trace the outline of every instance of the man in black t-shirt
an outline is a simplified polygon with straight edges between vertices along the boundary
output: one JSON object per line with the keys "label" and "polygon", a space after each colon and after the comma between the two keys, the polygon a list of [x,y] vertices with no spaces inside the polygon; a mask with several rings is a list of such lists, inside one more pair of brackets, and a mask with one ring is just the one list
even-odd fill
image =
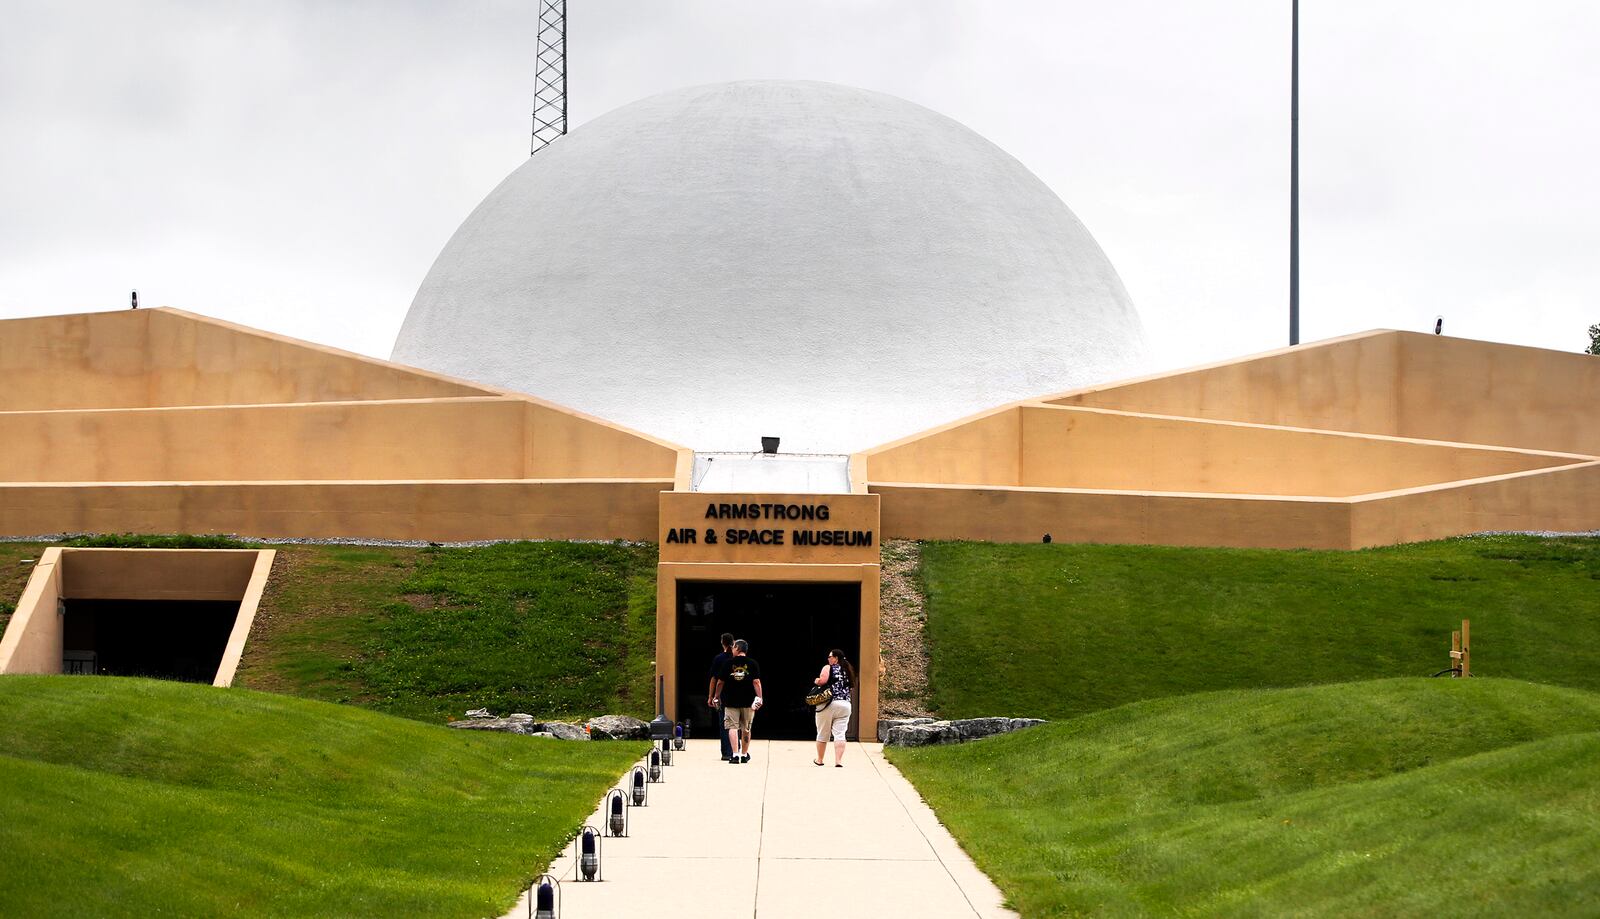
{"label": "man in black t-shirt", "polygon": [[721,759],[726,762],[733,761],[733,749],[730,745],[728,733],[723,725],[725,718],[725,711],[716,701],[716,681],[724,664],[733,657],[731,650],[735,638],[731,633],[723,632],[720,637],[722,651],[714,657],[709,673],[707,704],[714,712],[720,743]]}
{"label": "man in black t-shirt", "polygon": [[716,676],[713,686],[713,704],[721,705],[725,712],[724,721],[734,753],[731,763],[749,763],[749,745],[754,715],[763,705],[759,663],[748,656],[748,644],[743,638],[733,642],[732,657],[723,663]]}

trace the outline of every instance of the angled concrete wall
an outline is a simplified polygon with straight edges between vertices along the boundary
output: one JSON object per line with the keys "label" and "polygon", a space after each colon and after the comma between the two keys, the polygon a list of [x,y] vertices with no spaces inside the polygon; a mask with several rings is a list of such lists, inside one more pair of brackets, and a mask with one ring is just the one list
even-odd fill
{"label": "angled concrete wall", "polygon": [[0,411],[305,402],[496,395],[499,391],[166,308],[0,320]]}
{"label": "angled concrete wall", "polygon": [[139,484],[0,484],[0,534],[21,535],[60,532],[104,532],[237,534],[260,537],[341,537],[447,541],[485,539],[655,539],[659,493],[671,488],[671,479],[652,479],[372,482],[143,483]]}
{"label": "angled concrete wall", "polygon": [[1191,417],[1367,433],[1600,456],[1600,362],[1595,356],[1408,332],[1376,331],[1085,390],[1043,400],[1054,403]]}

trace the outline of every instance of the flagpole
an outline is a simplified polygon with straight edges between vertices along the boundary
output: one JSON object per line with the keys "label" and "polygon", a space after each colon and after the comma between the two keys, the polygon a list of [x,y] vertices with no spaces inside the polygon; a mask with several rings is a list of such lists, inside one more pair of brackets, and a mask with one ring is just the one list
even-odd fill
{"label": "flagpole", "polygon": [[1298,0],[1292,0],[1291,53],[1291,165],[1290,212],[1290,262],[1289,266],[1290,290],[1289,342],[1291,346],[1299,344],[1299,214],[1298,191]]}

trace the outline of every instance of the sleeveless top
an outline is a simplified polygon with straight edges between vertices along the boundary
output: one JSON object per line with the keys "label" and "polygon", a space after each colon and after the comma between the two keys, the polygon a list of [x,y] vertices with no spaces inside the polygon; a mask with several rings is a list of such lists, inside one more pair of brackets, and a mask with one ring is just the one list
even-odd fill
{"label": "sleeveless top", "polygon": [[829,686],[833,699],[847,703],[851,702],[851,686],[841,664],[831,664],[831,677]]}

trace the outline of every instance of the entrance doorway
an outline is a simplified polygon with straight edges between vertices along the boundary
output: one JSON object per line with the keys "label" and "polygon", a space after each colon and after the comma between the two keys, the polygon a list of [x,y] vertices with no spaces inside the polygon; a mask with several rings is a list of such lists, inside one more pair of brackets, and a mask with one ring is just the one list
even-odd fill
{"label": "entrance doorway", "polygon": [[804,703],[803,695],[824,664],[830,648],[841,648],[859,669],[861,587],[859,583],[678,581],[677,602],[677,666],[679,692],[677,711],[690,720],[693,737],[715,737],[715,714],[706,704],[709,664],[720,649],[718,638],[723,631],[750,642],[750,656],[760,664],[765,704],[756,719],[755,737],[763,739],[815,739],[813,709]]}

